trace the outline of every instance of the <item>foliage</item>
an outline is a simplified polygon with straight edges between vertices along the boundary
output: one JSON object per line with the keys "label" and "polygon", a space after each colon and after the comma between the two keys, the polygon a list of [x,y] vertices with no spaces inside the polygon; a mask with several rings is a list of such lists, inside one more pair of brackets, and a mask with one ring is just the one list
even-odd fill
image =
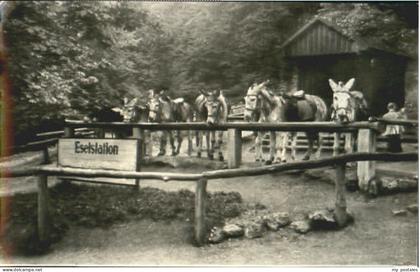
{"label": "foliage", "polygon": [[156,83],[159,66],[155,68],[155,63],[159,61],[160,44],[162,33],[157,25],[144,12],[130,8],[126,3],[115,3],[84,1],[47,2],[21,2],[17,3],[5,26],[5,36],[8,46],[10,72],[13,89],[14,107],[14,121],[18,135],[26,134],[47,120],[58,120],[68,117],[81,117],[101,108],[122,104],[122,95],[138,96],[141,89]]}
{"label": "foliage", "polygon": [[[370,3],[324,3],[318,12],[318,16],[339,26],[345,33],[351,37],[361,38],[367,40],[370,45],[389,50],[390,51],[404,54],[416,58],[417,56],[417,42],[418,30],[412,28],[406,18],[398,16],[393,5],[381,5]],[[418,7],[412,6],[416,9]]]}
{"label": "foliage", "polygon": [[276,53],[276,47],[290,35],[294,29],[289,26],[296,25],[299,18],[303,18],[316,8],[317,4],[307,4],[303,5],[290,3],[233,3],[148,3],[142,5],[158,18],[165,18],[161,20],[162,28],[173,37],[171,45],[171,51],[173,55],[171,65],[171,80],[170,89],[178,95],[191,98],[195,97],[200,89],[211,89],[215,88],[224,89],[226,94],[232,98],[241,96],[252,81],[269,78],[276,80],[279,76],[278,72],[281,60]]}
{"label": "foliage", "polygon": [[14,113],[17,135],[28,135],[44,124],[67,117],[81,117],[107,107],[121,106],[123,96],[136,97],[145,102],[145,91],[151,88],[168,89],[172,97],[185,97],[191,103],[201,89],[224,89],[227,96],[232,100],[239,99],[252,81],[270,79],[274,85],[281,86],[280,74],[285,64],[280,56],[279,47],[289,36],[310,19],[317,16],[330,21],[342,28],[349,36],[361,38],[371,44],[417,58],[417,24],[413,23],[417,17],[417,9],[410,9],[410,5],[403,5],[379,3],[332,3],[254,2],[244,3],[226,2],[132,2],[128,1],[108,2],[95,1],[35,2],[19,1],[5,25],[5,37],[8,43],[10,68],[15,108]]}

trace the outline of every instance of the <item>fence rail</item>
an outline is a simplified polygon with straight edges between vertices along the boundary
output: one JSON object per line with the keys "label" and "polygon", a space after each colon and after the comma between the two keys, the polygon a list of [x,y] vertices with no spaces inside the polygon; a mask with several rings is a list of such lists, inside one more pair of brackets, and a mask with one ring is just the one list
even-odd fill
{"label": "fence rail", "polygon": [[[31,142],[26,143],[26,144],[7,147],[7,149],[13,153],[42,150],[48,147],[57,143],[58,139],[62,137],[66,133],[62,129],[61,131],[57,131],[45,132],[36,134],[37,137]],[[84,137],[85,136],[93,135],[94,133],[92,129],[81,127],[83,128],[75,128],[75,135]]]}
{"label": "fence rail", "polygon": [[248,168],[229,169],[205,171],[200,174],[172,173],[150,172],[121,171],[117,170],[75,168],[69,167],[64,167],[49,165],[43,165],[27,167],[11,168],[0,168],[5,177],[17,177],[42,174],[62,176],[99,177],[109,178],[152,179],[157,179],[165,181],[175,180],[186,181],[194,181],[201,178],[212,179],[231,178],[245,176],[253,176],[284,171],[300,169],[310,169],[357,161],[416,161],[418,158],[418,152],[390,153],[385,152],[369,153],[356,153],[340,155],[333,157],[321,159],[316,159],[308,161],[301,161],[282,164],[278,164]]}
{"label": "fence rail", "polygon": [[188,122],[178,123],[174,122],[162,123],[142,123],[104,122],[83,123],[71,121],[66,123],[66,126],[70,128],[86,127],[89,128],[105,128],[109,129],[136,128],[150,130],[210,130],[214,131],[219,130],[237,129],[247,131],[311,131],[334,132],[347,132],[356,131],[359,129],[370,129],[379,130],[379,122],[357,122],[346,124],[342,124],[331,122],[294,122],[272,123],[244,122],[232,122],[215,124],[211,125],[203,122]]}

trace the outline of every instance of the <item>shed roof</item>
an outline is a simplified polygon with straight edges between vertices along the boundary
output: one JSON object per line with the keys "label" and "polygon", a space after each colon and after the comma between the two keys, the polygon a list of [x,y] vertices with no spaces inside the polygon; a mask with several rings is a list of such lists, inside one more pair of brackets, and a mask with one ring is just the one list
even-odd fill
{"label": "shed roof", "polygon": [[343,29],[336,25],[320,18],[314,18],[302,27],[279,47],[280,49],[285,51],[286,56],[304,56],[325,55],[349,53],[357,53],[372,49],[394,54],[397,55],[402,55],[394,49],[389,47],[377,40],[368,40],[350,36]]}

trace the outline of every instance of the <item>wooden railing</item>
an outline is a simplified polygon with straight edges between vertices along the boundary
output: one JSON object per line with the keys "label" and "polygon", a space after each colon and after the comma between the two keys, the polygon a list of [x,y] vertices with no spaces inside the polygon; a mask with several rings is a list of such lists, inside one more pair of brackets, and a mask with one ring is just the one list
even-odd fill
{"label": "wooden railing", "polygon": [[[346,162],[357,162],[357,167],[360,190],[368,191],[368,186],[375,177],[375,161],[418,161],[418,152],[396,153],[376,153],[376,137],[378,132],[387,123],[383,120],[375,120],[375,122],[360,122],[348,124],[340,124],[325,122],[311,122],[307,123],[301,122],[272,124],[250,123],[231,123],[219,124],[211,126],[205,123],[168,123],[164,124],[142,123],[137,124],[115,123],[91,123],[67,122],[64,131],[64,137],[74,137],[75,129],[80,127],[117,129],[124,128],[132,128],[134,137],[140,138],[140,144],[144,139],[144,130],[228,130],[228,166],[232,169],[208,171],[200,173],[189,173],[136,172],[94,169],[83,169],[48,165],[48,153],[44,161],[45,165],[14,169],[0,169],[4,177],[12,177],[32,175],[38,175],[38,234],[41,241],[48,239],[48,176],[89,177],[99,177],[145,179],[157,179],[165,181],[176,180],[191,181],[196,182],[195,215],[195,239],[199,245],[204,244],[206,239],[205,213],[206,209],[206,189],[208,180],[248,176],[253,176],[298,169],[302,170],[334,165],[336,169],[336,177],[335,181],[336,191],[335,213],[339,226],[346,225],[346,202],[344,192]],[[242,142],[241,135],[241,130],[252,131],[297,131],[342,132],[358,131],[358,153],[340,155],[328,158],[322,159],[248,168],[240,168],[241,156],[241,146]],[[405,125],[417,126],[417,123],[404,122]]]}
{"label": "wooden railing", "polygon": [[[309,131],[324,132],[337,132],[341,133],[352,132],[358,132],[357,152],[363,152],[372,153],[376,152],[376,147],[377,137],[380,131],[384,129],[387,124],[397,124],[409,127],[418,126],[418,120],[407,120],[391,121],[380,119],[371,119],[371,121],[347,123],[323,122],[294,122],[272,123],[242,122],[232,122],[210,125],[206,123],[107,123],[100,122],[94,123],[66,122],[65,137],[73,137],[74,129],[79,127],[96,128],[100,128],[114,130],[131,128],[133,131],[133,136],[140,139],[141,144],[145,142],[144,134],[144,130],[196,130],[219,131],[227,131],[227,162],[229,168],[236,168],[240,166],[242,158],[242,144],[241,131],[301,131],[305,132]],[[357,167],[359,186],[362,190],[367,191],[369,182],[376,176],[376,166],[374,161],[363,161],[358,163]]]}
{"label": "wooden railing", "polygon": [[[30,142],[24,144],[7,147],[8,151],[13,154],[16,153],[30,151],[34,151],[43,150],[57,143],[58,139],[64,136],[65,133],[63,129],[62,131],[57,131],[45,132],[36,134],[36,137]],[[77,128],[74,130],[74,134],[80,137],[84,137],[93,135],[95,133],[90,128]]]}
{"label": "wooden railing", "polygon": [[139,172],[74,168],[51,165],[45,165],[14,169],[0,169],[3,173],[3,177],[13,177],[33,175],[39,175],[38,186],[38,211],[37,215],[38,225],[38,236],[41,241],[49,240],[49,229],[50,223],[48,220],[49,216],[48,189],[48,176],[89,177],[126,178],[133,179],[156,179],[165,181],[176,180],[189,181],[196,182],[194,226],[195,239],[198,245],[205,244],[207,236],[207,230],[205,218],[207,199],[206,187],[209,180],[231,178],[245,176],[254,176],[280,172],[288,170],[317,168],[332,165],[336,167],[335,191],[336,197],[334,212],[339,226],[344,226],[347,222],[347,206],[345,196],[345,168],[347,162],[362,161],[416,161],[418,158],[418,152],[411,152],[398,154],[390,153],[358,153],[342,155],[325,159],[306,161],[250,168],[207,171],[195,174],[179,173],[145,172]]}

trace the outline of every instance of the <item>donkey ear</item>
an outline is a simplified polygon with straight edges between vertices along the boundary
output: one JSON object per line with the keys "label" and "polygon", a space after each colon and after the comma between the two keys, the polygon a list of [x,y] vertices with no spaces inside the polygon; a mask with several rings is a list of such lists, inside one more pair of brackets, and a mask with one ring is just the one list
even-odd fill
{"label": "donkey ear", "polygon": [[137,102],[137,98],[133,98],[130,102],[127,103],[128,108],[129,107],[133,107]]}
{"label": "donkey ear", "polygon": [[148,90],[148,95],[149,99],[154,97],[155,91],[153,89],[149,89],[151,90]]}
{"label": "donkey ear", "polygon": [[355,79],[356,78],[352,78],[345,84],[344,89],[347,91],[349,91],[352,87],[354,85]]}
{"label": "donkey ear", "polygon": [[115,107],[111,109],[113,111],[118,113],[122,113],[122,109],[118,107]]}
{"label": "donkey ear", "polygon": [[329,84],[333,92],[337,91],[338,87],[337,83],[333,82],[335,81],[331,79],[327,80],[329,81]]}

